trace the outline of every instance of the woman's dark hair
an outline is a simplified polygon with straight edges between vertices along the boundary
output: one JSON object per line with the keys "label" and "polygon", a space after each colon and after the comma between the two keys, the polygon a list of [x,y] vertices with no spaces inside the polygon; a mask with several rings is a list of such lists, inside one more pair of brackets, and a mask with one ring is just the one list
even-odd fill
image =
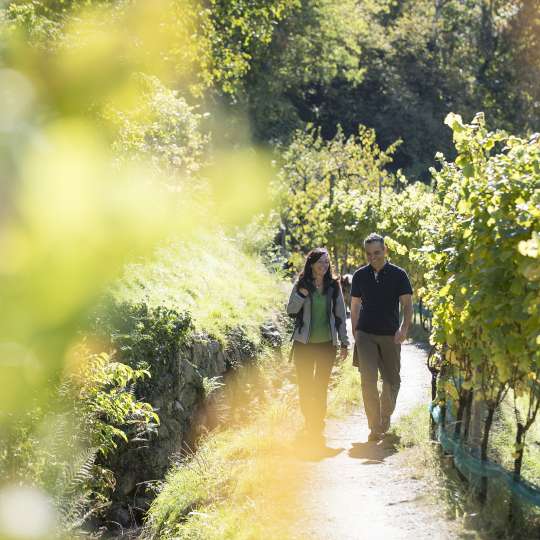
{"label": "woman's dark hair", "polygon": [[[317,262],[325,254],[329,256],[328,252],[325,248],[315,248],[307,254],[304,267],[298,278],[298,286],[305,288],[311,292],[315,291],[315,287],[313,281],[313,274],[311,265]],[[333,274],[332,265],[329,257],[329,267],[323,278],[323,289],[325,293],[331,285],[338,282],[337,277]]]}

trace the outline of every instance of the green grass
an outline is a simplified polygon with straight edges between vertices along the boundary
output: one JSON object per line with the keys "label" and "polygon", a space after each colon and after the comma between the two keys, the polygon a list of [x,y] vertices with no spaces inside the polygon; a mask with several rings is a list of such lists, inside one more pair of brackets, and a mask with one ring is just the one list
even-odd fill
{"label": "green grass", "polygon": [[[508,539],[522,539],[536,537],[540,526],[538,509],[523,505],[520,510],[520,518],[516,527],[510,527],[507,520],[509,504],[508,489],[493,483],[489,486],[488,500],[484,508],[479,504],[468,484],[464,482],[453,465],[451,457],[442,455],[439,447],[431,442],[429,436],[429,417],[426,408],[423,404],[400,419],[392,429],[393,433],[398,437],[404,464],[411,472],[413,477],[423,480],[429,488],[429,500],[442,510],[448,519],[457,519],[462,526],[471,528],[467,531],[463,530],[460,537],[488,540],[493,538]],[[512,466],[513,440],[507,410],[496,420],[490,444],[492,456],[503,457],[498,461],[508,468]],[[533,479],[539,465],[535,447],[527,452],[524,464],[524,476]]]}
{"label": "green grass", "polygon": [[143,537],[168,540],[173,538],[211,540],[225,539],[300,538],[294,531],[294,525],[298,517],[295,500],[303,480],[302,465],[291,455],[291,444],[300,423],[291,395],[283,394],[280,398],[268,402],[246,426],[210,434],[193,457],[174,467],[167,477],[162,489],[150,509]]}
{"label": "green grass", "polygon": [[[512,470],[514,465],[514,448],[516,432],[516,423],[513,405],[513,397],[510,393],[501,405],[499,414],[491,435],[492,445],[494,449],[494,456],[496,460],[509,470]],[[532,425],[527,434],[521,474],[523,478],[540,486],[540,416],[537,421]],[[518,400],[518,408],[524,411],[525,405],[523,399]]]}
{"label": "green grass", "polygon": [[357,368],[352,365],[350,356],[344,361],[339,363],[334,370],[329,393],[328,406],[328,416],[341,417],[348,413],[355,407],[362,403],[361,386],[360,375]]}
{"label": "green grass", "polygon": [[[446,519],[460,521],[471,512],[469,505],[471,495],[462,483],[456,471],[451,465],[450,459],[441,455],[439,447],[429,440],[429,414],[425,405],[419,405],[408,414],[400,418],[398,422],[392,427],[391,432],[397,437],[404,468],[408,470],[411,477],[422,481],[426,486],[427,504],[432,505],[432,512],[442,512]],[[459,538],[469,538],[460,534]],[[477,538],[476,534],[471,538]]]}
{"label": "green grass", "polygon": [[400,445],[401,448],[408,448],[414,446],[425,445],[429,448],[431,445],[429,442],[429,415],[426,404],[422,404],[414,408],[409,414],[402,416],[394,426],[391,431],[399,437]]}
{"label": "green grass", "polygon": [[243,253],[233,241],[217,230],[195,236],[189,241],[171,243],[157,252],[152,260],[130,265],[115,291],[117,299],[134,303],[145,302],[151,307],[163,306],[190,313],[196,330],[213,336],[225,342],[229,329],[242,328],[253,342],[257,343],[260,339],[259,326],[281,307],[285,299],[285,291],[277,275],[270,273],[259,260]]}

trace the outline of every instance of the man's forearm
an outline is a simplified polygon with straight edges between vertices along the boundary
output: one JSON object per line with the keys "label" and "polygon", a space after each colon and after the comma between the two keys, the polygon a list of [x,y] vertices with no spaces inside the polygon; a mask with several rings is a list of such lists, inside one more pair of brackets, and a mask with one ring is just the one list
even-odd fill
{"label": "man's forearm", "polygon": [[412,303],[407,303],[403,305],[403,320],[401,325],[401,329],[405,332],[409,332],[408,331],[412,322],[412,318],[413,312]]}

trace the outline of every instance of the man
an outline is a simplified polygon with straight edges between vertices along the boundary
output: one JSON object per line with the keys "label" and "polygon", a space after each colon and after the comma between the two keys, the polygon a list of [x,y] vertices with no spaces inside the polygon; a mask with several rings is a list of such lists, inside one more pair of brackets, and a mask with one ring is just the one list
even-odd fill
{"label": "man", "polygon": [[[369,441],[379,441],[389,429],[391,416],[394,410],[400,386],[400,356],[401,344],[406,338],[412,319],[412,288],[406,272],[401,268],[387,261],[387,248],[382,236],[372,233],[363,241],[368,264],[358,269],[353,276],[351,292],[351,323],[355,336],[364,405],[370,430]],[[383,383],[382,392],[380,396],[377,388],[378,372],[380,372]],[[403,322],[399,325],[399,303],[403,310]]]}

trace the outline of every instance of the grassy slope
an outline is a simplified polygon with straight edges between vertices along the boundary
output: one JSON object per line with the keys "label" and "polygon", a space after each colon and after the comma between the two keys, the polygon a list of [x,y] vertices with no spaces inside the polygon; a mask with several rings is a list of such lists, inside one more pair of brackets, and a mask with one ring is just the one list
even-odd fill
{"label": "grassy slope", "polygon": [[[201,445],[193,459],[173,467],[149,515],[145,534],[161,538],[237,538],[288,537],[285,532],[292,521],[289,514],[295,511],[294,496],[301,474],[294,461],[283,459],[300,425],[293,388],[286,385],[274,398],[259,409],[248,425],[210,434]],[[260,340],[260,325],[282,309],[288,288],[258,260],[243,253],[235,243],[221,234],[212,231],[195,236],[190,242],[171,243],[157,252],[153,260],[131,265],[114,292],[119,301],[147,303],[151,307],[163,306],[183,312],[189,310],[196,331],[211,335],[226,343],[229,330],[242,328],[249,339],[256,343]],[[271,388],[279,385],[279,360],[262,359],[254,369],[259,375],[249,382],[251,369],[241,370],[236,382],[244,387],[260,385]],[[283,372],[290,372],[290,366],[282,366]],[[269,512],[270,506],[277,511]]]}
{"label": "grassy slope", "polygon": [[284,302],[284,291],[277,277],[267,271],[260,261],[241,252],[234,242],[219,233],[208,233],[194,238],[189,242],[172,243],[158,251],[153,261],[130,265],[116,291],[117,299],[130,302],[147,302],[151,307],[162,306],[190,312],[196,329],[224,341],[228,330],[241,327],[245,330],[249,338],[255,342],[259,340],[259,326]]}
{"label": "grassy slope", "polygon": [[283,395],[266,406],[247,426],[211,434],[201,446],[193,458],[176,466],[169,474],[161,492],[150,509],[145,537],[165,539],[176,538],[213,540],[226,539],[294,538],[290,528],[297,516],[295,497],[302,480],[302,468],[297,461],[290,459],[292,441],[300,422],[289,395]]}

